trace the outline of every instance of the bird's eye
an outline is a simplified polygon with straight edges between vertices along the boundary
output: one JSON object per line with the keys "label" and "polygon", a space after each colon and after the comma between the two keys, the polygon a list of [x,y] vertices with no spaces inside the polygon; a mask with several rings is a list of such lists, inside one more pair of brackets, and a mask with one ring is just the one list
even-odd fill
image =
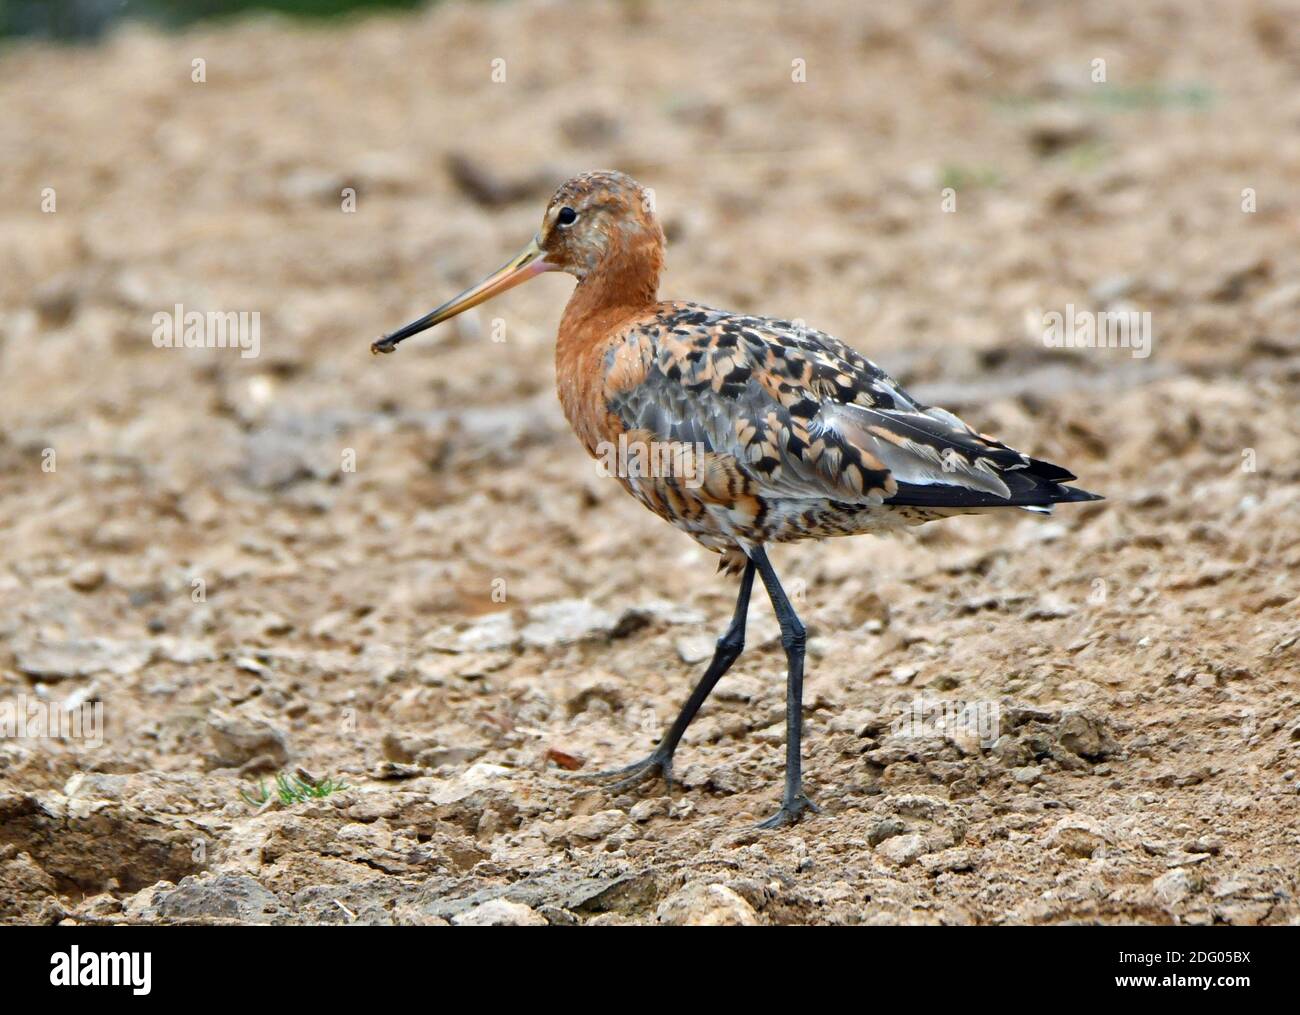
{"label": "bird's eye", "polygon": [[563,207],[558,214],[556,221],[559,226],[564,227],[568,226],[574,223],[578,217],[576,211],[570,207]]}

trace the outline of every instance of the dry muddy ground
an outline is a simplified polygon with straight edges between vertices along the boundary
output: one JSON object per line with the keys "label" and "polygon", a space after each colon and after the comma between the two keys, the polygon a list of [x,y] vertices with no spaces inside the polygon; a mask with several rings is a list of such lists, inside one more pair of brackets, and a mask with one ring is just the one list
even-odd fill
{"label": "dry muddy ground", "polygon": [[[320,28],[259,19],[169,35],[132,27],[91,48],[14,45],[0,54],[0,702],[23,712],[102,705],[103,737],[0,737],[0,919],[8,922],[539,923],[1300,923],[1300,255],[1300,11],[1285,3],[688,5],[648,2],[458,4]],[[501,263],[533,233],[551,187],[573,171],[618,166],[654,188],[671,243],[664,295],[807,321],[846,339],[926,398],[1034,455],[1067,464],[1108,500],[1038,517],[969,517],[927,526],[908,539],[854,539],[777,548],[772,555],[811,631],[805,771],[821,813],[790,831],[755,831],[780,797],[784,660],[769,607],[755,600],[748,651],[691,728],[678,759],[679,788],[610,793],[567,777],[643,756],[685,696],[730,614],[734,588],[705,553],[601,477],[568,431],[553,394],[552,338],[570,282],[551,275],[379,360],[367,344]],[[154,315],[174,308],[259,312],[259,353],[154,347]],[[1149,311],[1151,354],[1045,344],[1044,312]],[[284,803],[273,790],[276,774],[344,787]]]}

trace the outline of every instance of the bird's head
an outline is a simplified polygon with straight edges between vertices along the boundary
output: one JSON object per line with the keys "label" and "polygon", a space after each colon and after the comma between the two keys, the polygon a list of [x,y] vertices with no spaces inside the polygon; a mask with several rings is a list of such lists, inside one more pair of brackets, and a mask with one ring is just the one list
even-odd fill
{"label": "bird's head", "polygon": [[625,174],[615,171],[598,171],[574,177],[561,186],[549,202],[537,240],[547,262],[581,280],[602,267],[608,259],[634,253],[638,248],[663,245],[663,233],[655,214],[653,193]]}
{"label": "bird's head", "polygon": [[563,271],[581,280],[603,273],[616,278],[633,266],[656,283],[663,263],[664,236],[654,210],[653,193],[618,171],[596,171],[573,177],[559,188],[548,203],[539,231],[518,255],[489,276],[421,318],[371,344],[372,352],[392,352],[398,343],[486,301],[544,272]]}

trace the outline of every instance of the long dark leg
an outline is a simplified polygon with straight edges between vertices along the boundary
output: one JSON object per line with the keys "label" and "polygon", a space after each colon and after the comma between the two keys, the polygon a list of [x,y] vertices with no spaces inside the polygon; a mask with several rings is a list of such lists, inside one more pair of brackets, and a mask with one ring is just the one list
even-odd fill
{"label": "long dark leg", "polygon": [[688,726],[717,683],[743,651],[746,621],[756,564],[751,559],[746,565],[742,576],[735,610],[730,626],[718,641],[710,664],[660,743],[649,757],[623,768],[595,773],[587,777],[598,779],[615,777],[619,779],[611,788],[618,789],[625,788],[657,775],[662,776],[666,785],[671,789],[671,772],[673,755]]}
{"label": "long dark leg", "polygon": [[818,810],[802,791],[801,758],[802,711],[802,693],[806,638],[806,631],[790,603],[764,550],[760,547],[749,553],[751,560],[757,567],[774,609],[780,628],[788,666],[786,712],[786,768],[782,804],[779,812],[759,827],[772,828],[796,822],[805,810]]}

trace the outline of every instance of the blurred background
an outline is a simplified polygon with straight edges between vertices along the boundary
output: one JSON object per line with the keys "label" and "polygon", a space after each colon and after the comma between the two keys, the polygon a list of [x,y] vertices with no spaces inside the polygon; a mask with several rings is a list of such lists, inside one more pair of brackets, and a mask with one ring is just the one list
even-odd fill
{"label": "blurred background", "polygon": [[[291,762],[363,785],[386,760],[423,757],[448,778],[477,758],[514,768],[547,822],[568,816],[571,796],[530,781],[550,745],[612,765],[646,746],[638,715],[670,716],[734,594],[708,555],[600,477],[569,431],[554,396],[553,336],[572,282],[550,274],[378,359],[367,345],[497,267],[533,234],[552,189],[574,172],[618,167],[653,189],[670,242],[663,296],[806,321],[851,343],[925,398],[1027,452],[1067,465],[1108,501],[1039,518],[966,518],[922,528],[914,540],[856,539],[778,549],[774,561],[805,592],[800,611],[820,640],[809,680],[812,795],[840,810],[843,836],[870,817],[874,771],[818,733],[847,709],[884,714],[896,698],[923,692],[1091,709],[1103,725],[1140,718],[1145,747],[1100,776],[1045,760],[1046,791],[1115,814],[1155,778],[1168,828],[1203,820],[1254,858],[1229,873],[1275,889],[1295,872],[1286,825],[1248,807],[1215,810],[1194,787],[1228,782],[1252,802],[1283,794],[1298,745],[1280,725],[1294,718],[1300,516],[1300,6],[1287,0],[924,1],[899,4],[536,0],[428,3],[0,2],[0,692],[106,700],[117,732],[97,755],[1,744],[0,785],[56,791],[77,771],[159,774],[221,833],[247,758],[212,762],[209,711],[255,713],[284,733]],[[780,746],[745,734],[780,716],[781,654],[767,630],[742,668],[751,689],[716,705],[697,805],[708,821],[652,848],[705,850],[707,823],[769,808]],[[971,834],[1002,843],[984,866],[1015,865],[1014,897],[986,898],[959,879],[950,890],[969,917],[1039,919],[1058,872],[1039,861],[1035,812],[1022,842],[971,812]],[[1070,307],[1152,314],[1152,353],[1048,347],[1043,315]],[[157,348],[155,316],[187,311],[259,314],[259,351]],[[1008,808],[1030,791],[963,755],[941,777],[901,762],[891,779],[965,779]],[[529,870],[547,850],[516,822],[474,834],[498,864]],[[1161,904],[1101,888],[1090,893],[1121,919]],[[95,868],[46,856],[57,878],[92,885]],[[1156,876],[1166,862],[1135,849],[1126,877]],[[432,755],[385,745],[385,734],[421,736]],[[306,876],[283,867],[263,883],[297,891]],[[633,613],[647,599],[695,611]],[[1254,716],[1256,741],[1242,740],[1241,709]],[[354,732],[339,733],[343,709],[362,717]]]}
{"label": "blurred background", "polygon": [[0,0],[0,36],[22,36],[66,40],[90,40],[100,37],[115,24],[125,19],[137,19],[165,28],[177,28],[202,19],[219,19],[252,12],[274,12],[305,18],[329,18],[354,12],[417,7],[425,0]]}

